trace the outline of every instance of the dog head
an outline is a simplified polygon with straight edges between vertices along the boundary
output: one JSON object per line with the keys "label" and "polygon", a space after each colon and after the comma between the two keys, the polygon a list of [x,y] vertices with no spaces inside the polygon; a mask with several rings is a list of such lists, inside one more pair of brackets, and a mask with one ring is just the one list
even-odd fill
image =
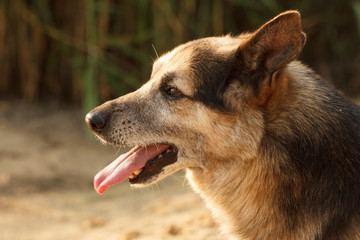
{"label": "dog head", "polygon": [[206,38],[192,41],[178,47],[162,56],[154,62],[152,73],[149,81],[136,91],[114,100],[104,103],[87,114],[86,121],[90,128],[99,138],[108,143],[120,146],[136,146],[128,153],[123,155],[97,175],[95,179],[95,187],[101,194],[107,187],[130,177],[130,183],[138,185],[152,183],[183,168],[194,168],[204,171],[210,166],[233,164],[232,159],[250,159],[255,157],[264,129],[264,111],[273,106],[281,99],[281,90],[286,84],[282,73],[286,66],[298,56],[305,42],[305,35],[301,30],[300,14],[295,11],[288,11],[276,17],[254,32],[240,35],[236,37],[227,36]]}

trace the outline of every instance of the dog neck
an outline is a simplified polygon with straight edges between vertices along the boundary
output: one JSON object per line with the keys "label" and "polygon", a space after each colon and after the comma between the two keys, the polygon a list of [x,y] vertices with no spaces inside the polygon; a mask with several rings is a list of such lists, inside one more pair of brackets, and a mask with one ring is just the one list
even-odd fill
{"label": "dog neck", "polygon": [[282,239],[273,237],[274,230],[279,226],[285,227],[276,231],[281,233],[275,237],[280,237],[284,233],[286,224],[282,215],[277,209],[276,204],[276,197],[274,194],[277,188],[276,183],[265,167],[260,167],[263,165],[257,163],[258,159],[253,159],[242,164],[243,168],[239,171],[240,168],[230,165],[234,164],[227,158],[222,166],[217,165],[217,171],[213,171],[204,169],[188,169],[187,173],[187,177],[192,186],[204,199],[211,210],[216,220],[222,228],[222,231],[233,239]]}

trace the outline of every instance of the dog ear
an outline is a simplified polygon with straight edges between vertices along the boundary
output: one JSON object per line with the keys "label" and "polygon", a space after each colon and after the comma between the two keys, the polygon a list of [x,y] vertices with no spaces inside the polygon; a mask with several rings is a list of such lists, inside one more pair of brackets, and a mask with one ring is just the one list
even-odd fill
{"label": "dog ear", "polygon": [[250,36],[248,40],[247,40],[238,47],[236,54],[235,66],[231,75],[241,81],[245,81],[251,84],[261,84],[259,83],[278,70],[284,67],[299,55],[306,41],[306,35],[301,30],[301,18],[299,12],[295,11],[288,11],[283,13],[266,23]]}

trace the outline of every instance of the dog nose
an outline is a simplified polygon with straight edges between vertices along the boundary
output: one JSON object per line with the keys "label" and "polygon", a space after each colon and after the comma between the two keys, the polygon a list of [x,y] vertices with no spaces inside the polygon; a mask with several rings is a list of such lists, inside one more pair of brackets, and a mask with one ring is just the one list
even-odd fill
{"label": "dog nose", "polygon": [[91,111],[85,116],[85,120],[89,128],[97,132],[101,132],[105,127],[110,116],[108,112],[102,111]]}

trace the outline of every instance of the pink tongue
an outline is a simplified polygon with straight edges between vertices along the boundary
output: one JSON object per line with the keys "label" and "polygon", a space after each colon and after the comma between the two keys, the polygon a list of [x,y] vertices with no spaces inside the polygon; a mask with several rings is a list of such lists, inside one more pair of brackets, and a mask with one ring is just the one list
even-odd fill
{"label": "pink tongue", "polygon": [[109,186],[114,185],[123,181],[129,177],[133,172],[144,167],[147,161],[152,159],[158,155],[166,150],[170,146],[166,145],[154,145],[156,144],[145,147],[141,147],[137,146],[132,149],[128,152],[120,156],[114,161],[102,170],[95,176],[94,181],[94,187],[96,191],[100,194],[104,193]]}

